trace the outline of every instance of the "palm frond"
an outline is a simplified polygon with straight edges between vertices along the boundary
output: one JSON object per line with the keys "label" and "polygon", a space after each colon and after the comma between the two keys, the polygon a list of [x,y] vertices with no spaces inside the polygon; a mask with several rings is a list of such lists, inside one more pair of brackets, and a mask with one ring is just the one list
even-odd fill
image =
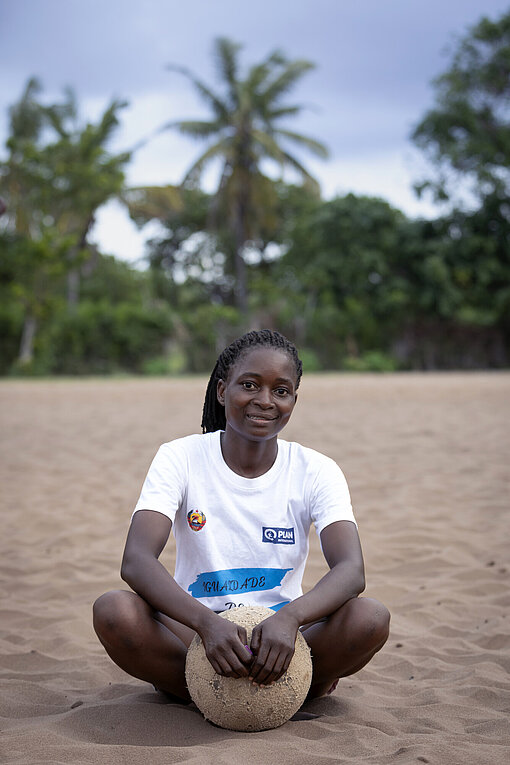
{"label": "palm frond", "polygon": [[287,63],[285,68],[273,81],[269,83],[263,94],[267,104],[276,101],[293,87],[297,80],[303,76],[307,72],[316,67],[311,61],[298,59]]}
{"label": "palm frond", "polygon": [[176,120],[162,125],[154,130],[147,136],[139,140],[128,152],[132,154],[147,145],[150,141],[165,131],[175,129],[180,130],[183,134],[198,138],[206,138],[223,128],[223,124],[215,121],[185,120]]}
{"label": "palm frond", "polygon": [[69,137],[72,127],[68,129],[66,123],[70,120],[75,121],[78,113],[76,96],[74,90],[67,86],[64,91],[65,93],[65,100],[61,103],[43,107],[42,108],[46,121],[50,124],[58,135],[62,138]]}
{"label": "palm frond", "polygon": [[229,111],[227,105],[203,82],[194,75],[191,71],[184,67],[170,64],[166,67],[168,70],[177,72],[188,78],[198,92],[212,107],[219,120],[228,120]]}
{"label": "palm frond", "polygon": [[[84,129],[74,134],[80,146],[84,156],[92,157],[98,149],[104,152],[106,144],[110,138],[114,130],[118,127],[119,123],[118,110],[127,106],[127,102],[117,100],[113,100],[106,109],[101,118],[100,122],[96,125],[89,123]],[[67,133],[63,133],[64,138]],[[125,154],[129,158],[129,153]]]}
{"label": "palm frond", "polygon": [[205,165],[217,157],[225,157],[229,152],[230,139],[222,139],[209,147],[193,164],[188,170],[183,180],[181,185],[198,182]]}
{"label": "palm frond", "polygon": [[218,133],[224,126],[216,121],[198,120],[181,120],[170,123],[168,123],[160,129],[161,131],[176,128],[183,134],[198,139],[211,137],[210,136]]}
{"label": "palm frond", "polygon": [[317,181],[296,158],[286,152],[283,152],[284,159],[285,163],[296,170],[302,177],[306,185],[310,187],[314,191],[319,191],[319,184]]}
{"label": "palm frond", "polygon": [[120,200],[127,206],[130,216],[138,225],[142,225],[155,218],[163,221],[168,218],[169,213],[182,211],[183,207],[183,203],[181,191],[178,187],[170,185],[162,187],[132,187],[124,190],[120,196]]}
{"label": "palm frond", "polygon": [[270,108],[266,110],[264,115],[267,120],[270,121],[284,117],[290,116],[294,116],[298,114],[303,110],[303,106],[299,105],[295,105],[293,106]]}
{"label": "palm frond", "polygon": [[323,143],[309,137],[284,129],[278,129],[274,131],[275,134],[300,145],[306,148],[313,153],[325,159],[329,157],[329,150]]}
{"label": "palm frond", "polygon": [[284,152],[272,135],[261,130],[253,130],[253,138],[256,144],[258,144],[263,150],[264,156],[274,160],[283,166],[285,162],[285,154]]}
{"label": "palm frond", "polygon": [[245,82],[247,87],[252,93],[256,93],[259,89],[261,85],[271,73],[271,67],[267,60],[261,63],[261,64],[251,67]]}
{"label": "palm frond", "polygon": [[60,138],[68,138],[71,132],[66,128],[65,121],[65,115],[63,115],[59,105],[51,105],[46,107],[42,107],[42,111],[45,121],[53,128]]}
{"label": "palm frond", "polygon": [[283,53],[278,50],[274,50],[264,61],[257,65],[252,66],[245,81],[247,86],[252,93],[258,92],[260,87],[274,70],[275,66],[281,66],[286,65],[287,61]]}
{"label": "palm frond", "polygon": [[44,121],[43,107],[38,103],[37,98],[42,89],[40,81],[36,78],[32,76],[27,82],[20,99],[9,108],[10,133],[15,141],[22,140],[36,140],[39,134]]}
{"label": "palm frond", "polygon": [[104,112],[97,130],[98,143],[104,143],[119,124],[118,111],[127,107],[129,102],[114,99]]}
{"label": "palm frond", "polygon": [[215,40],[215,57],[220,80],[224,80],[227,84],[229,89],[232,102],[236,103],[238,82],[238,64],[237,55],[243,46],[225,37],[220,37]]}

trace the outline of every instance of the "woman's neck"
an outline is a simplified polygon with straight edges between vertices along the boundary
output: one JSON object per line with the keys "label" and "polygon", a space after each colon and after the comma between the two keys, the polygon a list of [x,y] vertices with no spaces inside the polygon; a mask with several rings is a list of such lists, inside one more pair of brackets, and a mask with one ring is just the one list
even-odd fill
{"label": "woman's neck", "polygon": [[256,478],[268,472],[275,462],[278,451],[278,445],[276,437],[268,441],[249,441],[239,438],[235,432],[229,430],[227,425],[227,430],[221,434],[220,440],[223,459],[231,470],[241,476],[248,478]]}

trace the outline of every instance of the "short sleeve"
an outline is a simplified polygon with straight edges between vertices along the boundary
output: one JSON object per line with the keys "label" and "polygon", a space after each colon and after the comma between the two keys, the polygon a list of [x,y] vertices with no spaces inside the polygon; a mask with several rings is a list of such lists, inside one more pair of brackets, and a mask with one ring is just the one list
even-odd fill
{"label": "short sleeve", "polygon": [[188,462],[184,450],[173,442],[161,445],[152,462],[142,487],[141,493],[132,515],[139,510],[153,510],[164,514],[174,523],[176,513],[182,503],[186,491],[188,468]]}
{"label": "short sleeve", "polygon": [[343,473],[337,464],[331,458],[323,457],[314,481],[311,497],[311,516],[318,536],[326,526],[338,521],[347,520],[357,524],[354,516],[347,482]]}

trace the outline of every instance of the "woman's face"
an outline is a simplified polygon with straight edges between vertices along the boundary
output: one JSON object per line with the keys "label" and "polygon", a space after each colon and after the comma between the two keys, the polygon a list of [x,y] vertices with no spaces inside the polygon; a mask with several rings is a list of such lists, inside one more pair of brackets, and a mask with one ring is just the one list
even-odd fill
{"label": "woman's face", "polygon": [[218,401],[224,406],[227,425],[226,430],[231,429],[248,440],[262,441],[275,438],[289,420],[297,399],[295,364],[286,351],[275,348],[260,346],[242,355],[230,369],[227,381],[219,380],[217,390]]}

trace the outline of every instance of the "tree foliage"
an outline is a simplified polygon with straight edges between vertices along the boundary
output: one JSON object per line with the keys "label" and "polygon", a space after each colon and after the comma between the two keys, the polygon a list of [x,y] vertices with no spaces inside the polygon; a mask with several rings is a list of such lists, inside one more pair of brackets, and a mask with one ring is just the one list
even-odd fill
{"label": "tree foliage", "polygon": [[24,326],[19,347],[19,364],[31,365],[37,328],[59,291],[55,286],[66,280],[66,297],[70,309],[77,304],[80,268],[89,255],[87,239],[97,208],[111,197],[119,193],[124,181],[123,167],[129,159],[129,154],[110,155],[105,146],[118,124],[118,112],[126,104],[113,100],[96,124],[79,125],[75,95],[68,89],[62,102],[46,105],[37,100],[42,88],[36,79],[30,79],[18,102],[11,107],[6,159],[0,163],[0,174],[6,209],[4,216],[5,231],[13,238],[7,254],[12,260],[8,267],[12,274],[12,294],[21,302],[24,315]]}
{"label": "tree foliage", "polygon": [[426,151],[438,169],[437,178],[422,184],[419,188],[431,188],[439,199],[455,196],[454,187],[460,177],[474,198],[496,195],[508,197],[510,190],[510,10],[495,21],[483,17],[458,43],[449,68],[435,80],[436,104],[425,115],[414,130],[413,139],[419,147]]}
{"label": "tree foliage", "polygon": [[[419,235],[426,253],[433,247],[433,255],[422,257],[429,270],[424,273],[420,304],[428,311],[429,340],[421,344],[429,347],[430,365],[444,365],[446,359],[437,351],[444,342],[444,326],[438,326],[441,319],[450,321],[450,363],[456,363],[460,348],[466,348],[467,365],[500,365],[508,364],[510,248],[510,11],[494,21],[484,17],[458,41],[449,67],[436,81],[436,104],[425,115],[413,133],[413,139],[431,158],[436,168],[436,177],[418,185],[418,190],[432,189],[437,199],[450,201],[450,213],[427,226],[422,223]],[[430,306],[435,310],[434,320],[430,315]]]}
{"label": "tree foliage", "polygon": [[[238,45],[225,40],[216,43],[220,91],[211,89],[188,71],[184,72],[212,110],[210,120],[167,124],[210,143],[180,186],[123,188],[123,173],[129,154],[112,155],[106,148],[124,104],[114,100],[95,124],[82,125],[71,90],[58,103],[42,104],[37,80],[31,80],[10,112],[10,133],[0,171],[6,210],[0,201],[0,340],[0,374],[174,373],[208,371],[222,348],[249,325],[278,328],[298,344],[307,369],[369,370],[506,367],[510,364],[510,287],[509,110],[509,13],[497,21],[481,20],[459,44],[449,69],[437,80],[437,101],[415,130],[415,140],[434,157],[439,174],[427,183],[440,196],[451,194],[453,178],[466,177],[476,190],[469,206],[458,206],[451,195],[449,211],[432,220],[411,220],[382,199],[349,195],[324,201],[302,166],[300,186],[268,175],[266,161],[294,165],[286,143],[322,151],[321,146],[281,126],[300,109],[286,104],[287,94],[311,65],[276,53],[240,74]],[[90,247],[88,236],[96,209],[112,195],[122,199],[137,225],[159,220],[160,232],[148,245],[147,269],[139,271]],[[199,182],[202,171],[213,158],[221,158],[220,184],[216,194],[204,193]]]}

